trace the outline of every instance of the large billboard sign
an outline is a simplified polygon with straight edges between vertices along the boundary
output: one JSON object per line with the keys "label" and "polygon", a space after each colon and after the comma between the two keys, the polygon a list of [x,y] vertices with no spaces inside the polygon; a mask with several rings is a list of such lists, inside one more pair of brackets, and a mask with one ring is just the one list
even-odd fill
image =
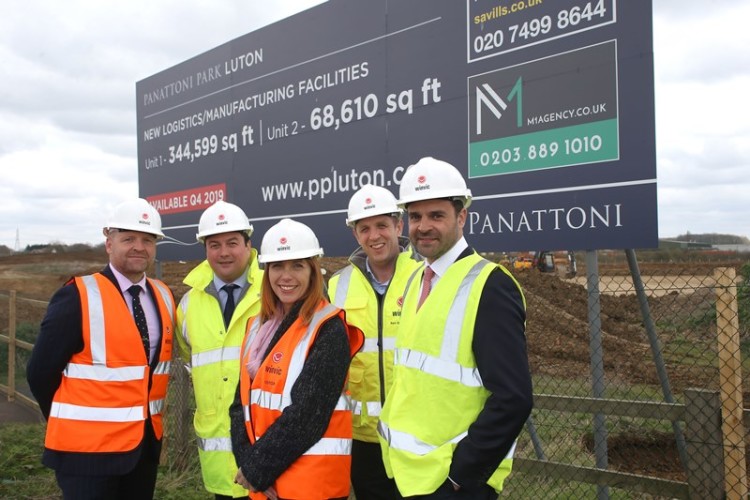
{"label": "large billboard sign", "polygon": [[219,198],[238,204],[246,211],[256,229],[256,245],[266,229],[283,217],[293,217],[313,227],[328,255],[348,255],[355,244],[344,223],[349,197],[366,182],[384,186],[396,194],[404,169],[426,155],[452,162],[463,173],[474,196],[464,233],[471,244],[481,251],[556,249],[640,248],[657,245],[652,29],[650,0],[466,0],[333,0],[231,41],[137,83],[139,191],[161,212],[168,243],[159,250],[162,259],[199,258],[203,249],[193,244],[200,212]]}

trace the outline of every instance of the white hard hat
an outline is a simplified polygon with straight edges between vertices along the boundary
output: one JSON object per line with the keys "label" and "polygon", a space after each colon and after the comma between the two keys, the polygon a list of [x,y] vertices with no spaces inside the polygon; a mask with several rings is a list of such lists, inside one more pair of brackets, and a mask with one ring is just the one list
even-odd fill
{"label": "white hard hat", "polygon": [[110,229],[117,229],[142,232],[155,235],[159,238],[163,238],[161,218],[157,210],[149,203],[144,199],[139,198],[123,202],[116,206],[104,228],[105,236]]}
{"label": "white hard hat", "polygon": [[398,205],[404,207],[410,203],[424,200],[448,198],[462,201],[465,209],[471,204],[472,196],[463,177],[454,166],[446,162],[430,157],[424,157],[407,169],[401,181]]}
{"label": "white hard hat", "polygon": [[312,230],[305,224],[286,218],[269,228],[262,239],[261,251],[257,261],[264,263],[300,259],[323,255],[323,250],[320,246],[317,238]]}
{"label": "white hard hat", "polygon": [[368,183],[358,190],[351,198],[349,202],[346,222],[348,226],[354,227],[356,221],[366,218],[379,215],[387,215],[400,216],[403,211],[398,206],[395,196],[388,190],[382,187],[376,186]]}
{"label": "white hard hat", "polygon": [[202,243],[204,242],[206,237],[217,234],[233,232],[245,232],[249,238],[253,232],[253,227],[250,223],[245,213],[239,206],[219,200],[204,211],[200,218],[196,239]]}

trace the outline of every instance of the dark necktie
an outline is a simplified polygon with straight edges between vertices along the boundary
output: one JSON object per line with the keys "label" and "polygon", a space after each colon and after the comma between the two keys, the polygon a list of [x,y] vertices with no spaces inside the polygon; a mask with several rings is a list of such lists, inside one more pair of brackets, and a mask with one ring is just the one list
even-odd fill
{"label": "dark necktie", "polygon": [[228,328],[230,322],[235,308],[234,290],[240,286],[233,284],[226,284],[220,289],[227,293],[227,299],[224,307],[223,314],[225,328]]}
{"label": "dark necktie", "polygon": [[150,341],[145,313],[140,300],[139,294],[141,293],[142,289],[139,285],[133,285],[128,290],[132,297],[133,316],[137,327],[139,331],[146,354],[147,359],[149,359],[150,353]]}
{"label": "dark necktie", "polygon": [[431,267],[427,266],[424,271],[422,286],[418,304],[417,309],[419,309],[429,294],[432,286],[431,282],[435,274]]}

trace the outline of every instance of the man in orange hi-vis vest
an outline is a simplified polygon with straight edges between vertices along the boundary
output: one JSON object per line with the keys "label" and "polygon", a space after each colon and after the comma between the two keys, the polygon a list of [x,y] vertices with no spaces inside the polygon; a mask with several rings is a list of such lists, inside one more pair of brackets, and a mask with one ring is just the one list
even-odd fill
{"label": "man in orange hi-vis vest", "polygon": [[27,368],[28,383],[48,423],[42,462],[53,469],[65,499],[92,498],[153,499],[163,431],[162,418],[170,369],[175,305],[172,293],[163,282],[146,277],[145,271],[155,258],[157,238],[163,237],[159,213],[144,199],[135,199],[118,205],[104,230],[109,263],[100,273],[70,279],[51,299]]}

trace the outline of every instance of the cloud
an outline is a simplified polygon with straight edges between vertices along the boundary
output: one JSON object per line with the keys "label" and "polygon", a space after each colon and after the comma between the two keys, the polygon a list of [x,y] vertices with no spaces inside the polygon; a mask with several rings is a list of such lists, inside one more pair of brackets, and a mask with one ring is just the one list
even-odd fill
{"label": "cloud", "polygon": [[[321,2],[313,0],[275,2],[215,0],[101,2],[89,0],[19,2],[6,1],[0,21],[0,171],[3,181],[0,185],[0,244],[13,247],[18,227],[22,245],[52,241],[100,243],[102,222],[115,203],[137,195],[135,89],[138,81],[285,16]],[[660,235],[673,236],[683,232],[724,232],[750,236],[750,225],[743,202],[750,187],[750,140],[750,100],[746,96],[750,83],[750,30],[743,25],[750,16],[750,2],[653,0],[657,161]]]}

